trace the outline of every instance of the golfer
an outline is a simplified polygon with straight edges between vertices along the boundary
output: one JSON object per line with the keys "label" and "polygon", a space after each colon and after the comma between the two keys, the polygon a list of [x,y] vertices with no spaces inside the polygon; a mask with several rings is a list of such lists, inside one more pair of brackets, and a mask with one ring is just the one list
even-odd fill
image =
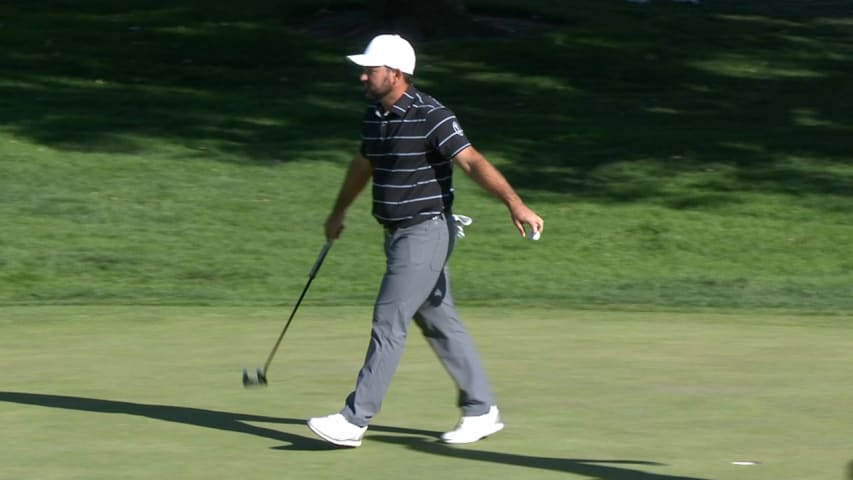
{"label": "golfer", "polygon": [[343,231],[346,211],[372,178],[372,214],[385,229],[386,269],[374,307],[371,336],[366,356],[355,385],[339,413],[307,420],[309,428],[325,441],[341,446],[358,447],[370,422],[380,410],[382,402],[402,355],[410,322],[414,320],[458,387],[458,403],[463,415],[457,428],[442,435],[443,442],[458,444],[475,442],[501,430],[503,426],[492,390],[471,337],[458,317],[451,292],[447,262],[454,245],[456,229],[452,213],[454,194],[452,179],[454,165],[458,166],[484,189],[492,193],[507,205],[512,221],[523,238],[526,225],[536,238],[543,229],[543,219],[525,205],[501,173],[471,145],[454,114],[435,99],[415,88],[412,81],[416,61],[415,52],[409,42],[397,35],[380,35],[372,39],[363,54],[348,56],[349,60],[363,68],[360,78],[372,103],[363,117],[361,150],[351,162],[333,208],[325,223],[325,234],[328,239],[337,239]]}

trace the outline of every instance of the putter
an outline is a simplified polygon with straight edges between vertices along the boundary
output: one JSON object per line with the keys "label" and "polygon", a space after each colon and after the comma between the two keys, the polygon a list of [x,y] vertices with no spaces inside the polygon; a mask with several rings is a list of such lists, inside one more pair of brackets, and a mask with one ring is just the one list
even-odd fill
{"label": "putter", "polygon": [[327,240],[313,266],[310,271],[308,280],[301,293],[293,309],[263,367],[256,370],[256,375],[254,378],[250,376],[246,368],[243,369],[242,380],[244,387],[265,386],[269,383],[267,376],[270,365],[292,321],[299,306],[332,245],[332,240]]}

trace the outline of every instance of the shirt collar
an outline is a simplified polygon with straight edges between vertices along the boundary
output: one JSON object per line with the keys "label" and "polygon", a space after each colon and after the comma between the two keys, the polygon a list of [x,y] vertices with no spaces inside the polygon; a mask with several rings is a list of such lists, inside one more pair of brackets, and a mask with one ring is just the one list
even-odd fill
{"label": "shirt collar", "polygon": [[414,86],[410,85],[408,88],[388,111],[385,110],[381,103],[376,103],[375,113],[377,117],[385,117],[391,114],[402,117],[405,114],[414,102],[418,93]]}

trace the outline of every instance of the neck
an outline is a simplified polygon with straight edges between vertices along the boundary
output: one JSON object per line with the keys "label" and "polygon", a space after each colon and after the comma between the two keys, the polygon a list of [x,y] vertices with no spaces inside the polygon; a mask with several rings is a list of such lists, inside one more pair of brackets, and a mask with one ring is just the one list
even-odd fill
{"label": "neck", "polygon": [[409,87],[405,83],[400,86],[397,86],[393,89],[386,95],[382,98],[378,100],[382,105],[386,111],[389,111],[397,102]]}

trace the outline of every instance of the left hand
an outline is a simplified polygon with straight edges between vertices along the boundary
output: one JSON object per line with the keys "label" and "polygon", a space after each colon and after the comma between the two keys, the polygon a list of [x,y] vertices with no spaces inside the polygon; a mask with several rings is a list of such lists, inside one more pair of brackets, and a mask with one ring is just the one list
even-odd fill
{"label": "left hand", "polygon": [[522,203],[510,209],[510,212],[513,223],[523,238],[527,237],[527,234],[525,230],[525,225],[529,225],[532,238],[538,239],[544,228],[544,220],[532,210]]}

